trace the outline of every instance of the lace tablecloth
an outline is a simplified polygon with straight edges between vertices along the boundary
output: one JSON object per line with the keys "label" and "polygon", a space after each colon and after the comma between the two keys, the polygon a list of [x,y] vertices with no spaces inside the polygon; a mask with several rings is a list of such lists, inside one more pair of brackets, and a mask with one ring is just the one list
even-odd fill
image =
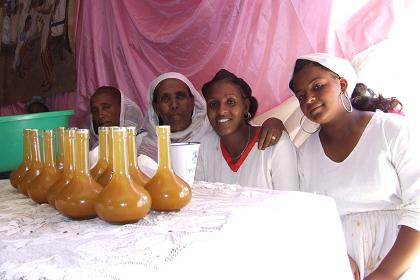
{"label": "lace tablecloth", "polygon": [[333,201],[327,197],[295,192],[281,192],[244,188],[234,185],[212,184],[202,182],[194,183],[192,201],[180,212],[164,213],[152,212],[138,223],[125,225],[111,225],[97,218],[83,221],[74,221],[63,216],[47,204],[39,205],[17,192],[7,180],[0,180],[0,279],[147,279],[160,279],[170,277],[187,279],[198,278],[204,279],[233,277],[238,278],[263,277],[270,279],[351,279],[340,221]]}

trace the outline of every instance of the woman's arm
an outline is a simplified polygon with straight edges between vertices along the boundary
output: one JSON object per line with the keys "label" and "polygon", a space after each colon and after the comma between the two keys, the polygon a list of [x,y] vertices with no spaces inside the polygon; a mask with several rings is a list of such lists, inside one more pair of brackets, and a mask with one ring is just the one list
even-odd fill
{"label": "woman's arm", "polygon": [[420,232],[406,226],[401,226],[399,233],[395,242],[393,246],[387,255],[383,260],[377,269],[364,279],[367,280],[385,280],[387,279],[392,280],[397,279],[408,269],[410,265],[417,256],[419,256],[420,250]]}
{"label": "woman's arm", "polygon": [[297,154],[296,149],[294,145],[290,139],[287,133],[283,133],[279,142],[276,146],[272,148],[273,152],[273,156],[271,160],[271,173],[273,185],[274,189],[280,190],[299,191],[299,179],[297,163]]}
{"label": "woman's arm", "polygon": [[385,134],[388,140],[391,161],[394,166],[399,179],[401,194],[400,192],[401,206],[403,211],[399,220],[400,230],[394,243],[392,248],[384,258],[376,270],[369,275],[365,280],[384,279],[398,279],[410,266],[414,259],[420,252],[420,155],[418,135],[411,129],[406,119],[402,117],[390,114],[388,120],[385,124]]}
{"label": "woman's arm", "polygon": [[263,150],[268,147],[277,144],[281,136],[283,131],[286,130],[286,129],[282,121],[276,118],[270,118],[266,120],[265,120],[263,124],[262,123],[262,128],[258,141],[258,149]]}

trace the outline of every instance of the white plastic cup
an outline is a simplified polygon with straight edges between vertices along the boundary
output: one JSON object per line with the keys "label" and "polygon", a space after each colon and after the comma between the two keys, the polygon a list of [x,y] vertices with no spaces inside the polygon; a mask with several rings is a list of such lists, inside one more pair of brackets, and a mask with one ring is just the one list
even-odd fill
{"label": "white plastic cup", "polygon": [[197,142],[186,142],[182,143],[175,143],[171,144],[170,148],[171,152],[171,158],[172,168],[175,173],[191,186],[193,185],[194,179],[197,162],[198,157],[198,153],[200,144]]}

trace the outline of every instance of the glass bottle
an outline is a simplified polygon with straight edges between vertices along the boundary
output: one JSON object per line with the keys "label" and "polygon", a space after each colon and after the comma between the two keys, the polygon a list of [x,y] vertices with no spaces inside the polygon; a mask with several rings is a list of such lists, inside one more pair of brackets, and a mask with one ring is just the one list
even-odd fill
{"label": "glass bottle", "polygon": [[64,155],[63,170],[62,175],[57,182],[52,185],[49,190],[47,196],[48,203],[55,208],[55,200],[58,193],[64,188],[68,185],[73,176],[74,168],[74,144],[75,134],[76,130],[72,128],[68,129],[65,129],[64,134],[64,138],[63,142],[64,146],[63,149]]}
{"label": "glass bottle", "polygon": [[96,180],[100,177],[99,176],[103,174],[107,168],[108,164],[108,158],[107,154],[108,150],[108,127],[100,127],[98,128],[99,138],[99,149],[98,160],[94,167],[91,168],[90,171],[91,176]]}
{"label": "glass bottle", "polygon": [[152,209],[158,211],[174,211],[180,209],[189,203],[192,194],[190,186],[173,172],[171,165],[170,152],[169,148],[170,144],[170,126],[157,126],[158,142],[158,168],[155,175],[150,180],[145,187],[149,192],[152,199]]}
{"label": "glass bottle", "polygon": [[28,196],[27,192],[30,185],[33,181],[41,172],[43,165],[41,159],[40,149],[39,142],[39,129],[32,129],[30,133],[31,135],[30,139],[31,143],[30,142],[31,158],[31,162],[29,170],[25,174],[22,180],[18,185],[18,188],[21,193]]}
{"label": "glass bottle", "polygon": [[108,142],[108,164],[106,170],[97,178],[97,182],[103,186],[104,188],[110,182],[113,174],[114,169],[113,168],[113,131],[114,129],[118,129],[120,127],[108,127],[108,138],[107,136]]}
{"label": "glass bottle", "polygon": [[31,129],[24,129],[23,133],[24,137],[23,146],[23,159],[19,166],[10,174],[10,181],[11,185],[17,188],[19,183],[21,182],[24,176],[28,171],[30,167],[31,161],[31,154],[30,150],[31,144]]}
{"label": "glass bottle", "polygon": [[134,127],[128,127],[126,128],[127,132],[127,137],[128,159],[128,167],[129,173],[134,182],[142,187],[143,187],[147,184],[146,183],[151,179],[139,169],[137,161],[137,153],[136,140],[135,142],[136,136],[136,128]]}
{"label": "glass bottle", "polygon": [[58,127],[57,130],[57,154],[56,167],[59,172],[61,172],[63,171],[64,161],[64,135],[65,127]]}
{"label": "glass bottle", "polygon": [[79,129],[76,131],[75,144],[75,169],[73,177],[70,181],[69,184],[58,193],[55,200],[55,205],[58,211],[63,214],[63,215],[73,219],[88,219],[96,217],[96,214],[94,206],[94,202],[98,195],[102,191],[102,187],[91,177],[89,170],[89,162],[88,158],[89,148],[89,129]]}
{"label": "glass bottle", "polygon": [[47,203],[47,194],[50,187],[61,177],[61,173],[57,169],[55,164],[54,153],[54,130],[50,129],[43,131],[43,167],[39,176],[36,177],[28,188],[28,194],[30,198],[36,202],[41,203]]}
{"label": "glass bottle", "polygon": [[124,128],[116,128],[112,130],[113,138],[113,162],[114,172],[111,181],[103,190],[97,198],[95,206],[97,215],[102,219],[111,223],[128,223],[135,222],[144,217],[150,211],[151,201],[150,196],[145,189],[135,184],[128,173],[126,129]]}

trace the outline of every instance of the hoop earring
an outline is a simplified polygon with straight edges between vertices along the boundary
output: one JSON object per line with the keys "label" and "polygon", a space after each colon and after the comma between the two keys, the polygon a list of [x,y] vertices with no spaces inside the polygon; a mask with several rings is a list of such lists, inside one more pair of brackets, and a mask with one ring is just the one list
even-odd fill
{"label": "hoop earring", "polygon": [[244,114],[245,120],[250,120],[251,119],[251,115],[250,112],[248,112]]}
{"label": "hoop earring", "polygon": [[317,127],[315,131],[311,132],[308,131],[304,129],[303,125],[302,127],[303,119],[305,118],[305,114],[304,116],[303,114],[300,120],[300,126],[303,131],[309,134],[313,134],[317,132],[320,128],[320,126]]}
{"label": "hoop earring", "polygon": [[[340,92],[340,98],[342,105],[347,112],[352,112],[353,108],[351,104],[350,98],[348,97],[347,92]],[[344,103],[343,96],[344,95],[348,103],[350,108],[348,109]]]}

